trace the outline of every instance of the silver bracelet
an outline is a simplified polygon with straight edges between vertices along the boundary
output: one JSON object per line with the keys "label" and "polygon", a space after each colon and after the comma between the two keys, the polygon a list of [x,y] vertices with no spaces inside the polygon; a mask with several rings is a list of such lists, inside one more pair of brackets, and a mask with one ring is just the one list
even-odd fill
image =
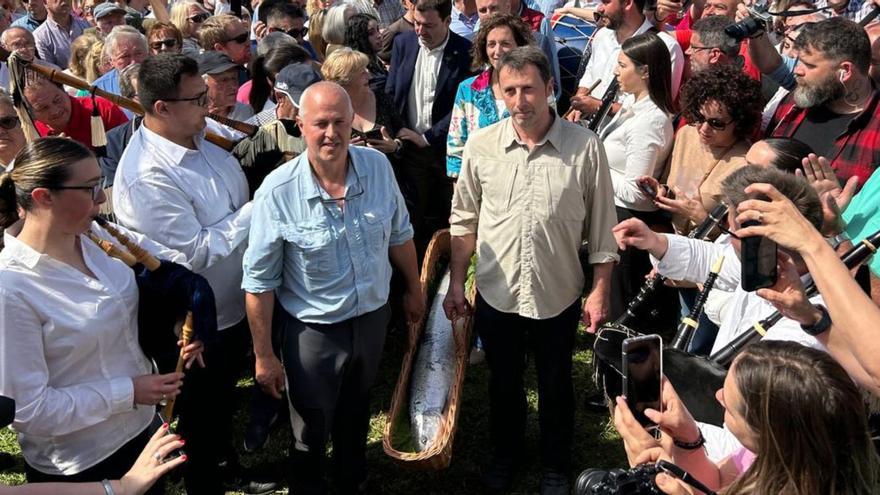
{"label": "silver bracelet", "polygon": [[101,481],[102,486],[105,492],[105,495],[115,495],[115,493],[109,480],[105,479]]}

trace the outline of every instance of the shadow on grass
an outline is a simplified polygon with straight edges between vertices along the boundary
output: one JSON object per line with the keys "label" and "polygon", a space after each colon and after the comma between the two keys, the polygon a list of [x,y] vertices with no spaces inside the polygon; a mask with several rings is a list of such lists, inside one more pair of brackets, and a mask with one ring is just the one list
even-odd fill
{"label": "shadow on grass", "polygon": [[[468,367],[463,393],[457,433],[455,437],[451,466],[442,472],[413,471],[396,465],[383,453],[382,434],[405,348],[405,333],[398,331],[389,333],[382,365],[373,393],[371,407],[372,415],[367,454],[370,471],[370,491],[375,494],[390,495],[426,495],[483,493],[478,474],[490,455],[488,427],[489,413],[487,396],[488,370],[485,364]],[[621,441],[609,426],[607,415],[587,413],[583,407],[584,398],[595,391],[591,378],[590,353],[586,348],[586,338],[581,334],[578,339],[574,360],[575,406],[575,430],[572,477],[587,467],[619,467],[626,463]],[[237,390],[237,403],[242,405],[235,418],[236,426],[234,445],[238,448],[242,463],[248,467],[270,463],[282,466],[290,439],[288,421],[282,417],[265,448],[256,454],[246,454],[242,449],[244,428],[247,421],[247,407],[252,381],[243,379]],[[511,490],[510,494],[536,494],[540,479],[540,464],[538,456],[537,389],[534,368],[530,365],[526,377],[530,409],[524,465]],[[23,462],[13,433],[7,429],[0,433],[0,451],[16,453],[17,465],[0,474],[0,483],[8,485],[24,483]],[[169,483],[167,493],[182,493],[182,483]]]}

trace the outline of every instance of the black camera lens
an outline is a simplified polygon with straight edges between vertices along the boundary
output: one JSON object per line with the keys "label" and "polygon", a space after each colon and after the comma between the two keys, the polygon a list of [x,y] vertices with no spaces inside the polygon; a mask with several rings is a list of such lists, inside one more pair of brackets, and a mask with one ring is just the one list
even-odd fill
{"label": "black camera lens", "polygon": [[725,28],[725,33],[739,42],[747,38],[751,38],[765,29],[764,22],[753,17],[746,17],[746,18]]}

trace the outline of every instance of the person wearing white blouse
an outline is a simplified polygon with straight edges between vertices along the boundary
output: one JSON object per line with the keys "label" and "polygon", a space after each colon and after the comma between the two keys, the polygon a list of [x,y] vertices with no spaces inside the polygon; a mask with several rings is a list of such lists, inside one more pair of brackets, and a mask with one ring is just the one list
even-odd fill
{"label": "person wearing white blouse", "polygon": [[[628,39],[624,42],[614,70],[621,92],[627,94],[622,108],[608,123],[600,127],[600,137],[603,141],[608,160],[619,222],[634,217],[642,219],[649,225],[668,223],[636,181],[638,177],[646,175],[659,178],[673,143],[673,128],[670,115],[673,111],[671,80],[671,64],[665,44],[655,33],[647,32]],[[647,256],[635,250],[628,249],[621,253],[621,261],[615,268],[612,280],[612,317],[621,314],[625,305],[638,291],[651,266]]]}
{"label": "person wearing white blouse", "polygon": [[[17,408],[14,424],[26,463],[28,481],[95,481],[117,479],[127,471],[151,437],[148,428],[155,415],[154,405],[179,393],[184,373],[153,374],[151,364],[138,344],[138,288],[132,268],[108,255],[82,234],[90,230],[99,237],[112,238],[93,221],[106,197],[100,186],[100,169],[93,154],[80,144],[65,138],[43,138],[28,144],[17,156],[12,170],[0,174],[0,226],[5,227],[5,248],[0,255],[0,394],[15,399]],[[148,252],[180,263],[184,256],[129,232]],[[193,360],[202,352],[200,342],[184,349]]]}

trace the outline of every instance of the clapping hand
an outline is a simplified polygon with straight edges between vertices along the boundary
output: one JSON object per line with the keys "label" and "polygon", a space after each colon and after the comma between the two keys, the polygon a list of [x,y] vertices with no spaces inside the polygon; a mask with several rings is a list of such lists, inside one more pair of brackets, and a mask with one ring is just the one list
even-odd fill
{"label": "clapping hand", "polygon": [[823,210],[823,224],[822,233],[827,236],[832,236],[842,232],[845,227],[840,214],[848,205],[852,199],[858,187],[858,177],[852,176],[842,187],[827,159],[812,153],[802,160],[804,171],[796,170],[797,176],[804,176],[820,196]]}

